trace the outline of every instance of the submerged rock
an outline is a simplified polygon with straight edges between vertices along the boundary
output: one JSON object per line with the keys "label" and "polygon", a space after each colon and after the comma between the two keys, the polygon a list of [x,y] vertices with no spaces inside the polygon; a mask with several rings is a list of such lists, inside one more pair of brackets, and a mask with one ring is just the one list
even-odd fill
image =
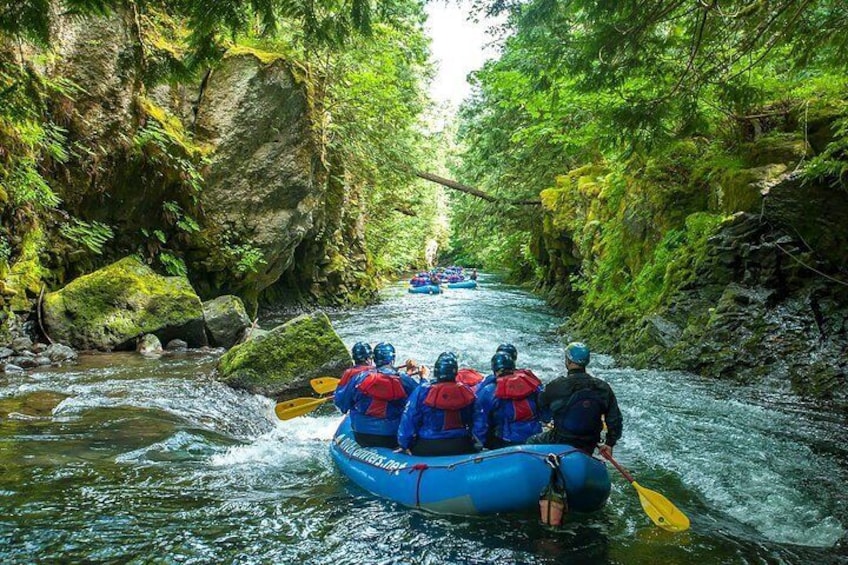
{"label": "submerged rock", "polygon": [[78,278],[59,291],[47,294],[44,301],[44,320],[49,336],[79,349],[131,349],[136,338],[147,333],[155,334],[160,340],[169,340],[178,337],[184,339],[192,346],[206,345],[201,301],[185,277],[167,277],[159,275],[133,255],[88,275]]}
{"label": "submerged rock", "polygon": [[75,361],[78,356],[76,352],[72,348],[62,344],[52,344],[45,350],[44,354],[49,358],[52,363],[59,363],[67,361]]}
{"label": "submerged rock", "polygon": [[186,351],[188,345],[185,341],[178,339],[174,339],[169,341],[165,347],[165,350],[171,352],[181,352]]}
{"label": "submerged rock", "polygon": [[145,334],[138,342],[135,350],[143,355],[155,355],[163,353],[162,343],[154,334]]}
{"label": "submerged rock", "polygon": [[319,376],[338,375],[353,363],[345,346],[333,328],[327,316],[322,312],[302,315],[271,330],[266,336],[248,341],[234,347],[221,358],[218,365],[218,378],[230,386],[278,399],[288,394],[309,388],[308,381]]}
{"label": "submerged rock", "polygon": [[203,303],[203,311],[207,332],[212,346],[230,348],[241,338],[244,332],[251,324],[243,303],[237,296],[225,295]]}

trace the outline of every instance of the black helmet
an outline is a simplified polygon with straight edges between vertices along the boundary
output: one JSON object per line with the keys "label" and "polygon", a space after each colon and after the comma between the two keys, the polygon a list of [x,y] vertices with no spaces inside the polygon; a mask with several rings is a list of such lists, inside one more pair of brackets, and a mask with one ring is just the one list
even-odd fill
{"label": "black helmet", "polygon": [[515,369],[515,361],[505,352],[499,352],[492,357],[491,364],[492,370],[495,375],[502,371],[511,371]]}
{"label": "black helmet", "polygon": [[455,355],[451,352],[444,352],[439,356],[434,365],[434,376],[437,381],[451,380],[455,380],[458,370],[458,363]]}
{"label": "black helmet", "polygon": [[513,361],[517,361],[518,353],[516,347],[512,344],[500,344],[496,350],[496,353],[502,352],[506,353],[511,357]]}
{"label": "black helmet", "polygon": [[373,352],[374,360],[376,366],[380,367],[385,365],[394,363],[395,359],[395,348],[389,343],[381,342],[376,345]]}
{"label": "black helmet", "polygon": [[362,342],[357,342],[352,348],[351,352],[354,362],[358,363],[362,363],[366,362],[370,360],[372,356],[372,352],[371,347],[368,343]]}

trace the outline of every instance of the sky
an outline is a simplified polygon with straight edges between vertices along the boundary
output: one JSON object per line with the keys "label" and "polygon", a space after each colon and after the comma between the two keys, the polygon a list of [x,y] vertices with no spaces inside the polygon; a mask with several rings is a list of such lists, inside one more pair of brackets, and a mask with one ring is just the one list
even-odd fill
{"label": "sky", "polygon": [[498,52],[486,30],[495,22],[488,20],[477,23],[468,20],[470,6],[468,2],[459,3],[455,0],[449,3],[442,0],[433,0],[425,6],[428,17],[426,28],[432,40],[431,47],[431,57],[437,67],[437,74],[430,88],[431,97],[439,104],[447,103],[455,109],[471,93],[471,88],[466,79],[468,73],[481,67],[487,59],[496,57]]}

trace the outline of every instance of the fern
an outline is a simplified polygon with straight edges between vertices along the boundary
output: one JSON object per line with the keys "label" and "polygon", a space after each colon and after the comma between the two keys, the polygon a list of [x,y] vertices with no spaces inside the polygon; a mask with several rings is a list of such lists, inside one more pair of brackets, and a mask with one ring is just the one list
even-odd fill
{"label": "fern", "polygon": [[81,245],[97,255],[102,254],[104,244],[114,237],[114,231],[108,226],[99,222],[88,223],[78,219],[74,218],[70,222],[61,226],[59,230],[61,235],[67,239]]}

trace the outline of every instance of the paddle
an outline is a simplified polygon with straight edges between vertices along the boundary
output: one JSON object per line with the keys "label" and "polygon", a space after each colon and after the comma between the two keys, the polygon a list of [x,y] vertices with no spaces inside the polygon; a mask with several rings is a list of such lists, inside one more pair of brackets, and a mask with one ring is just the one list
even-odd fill
{"label": "paddle", "polygon": [[277,403],[275,407],[275,413],[280,420],[287,420],[307,414],[328,401],[333,399],[333,395],[322,398],[297,398],[290,400]]}
{"label": "paddle", "polygon": [[636,490],[639,496],[642,507],[651,520],[658,526],[668,531],[679,532],[687,530],[691,524],[688,517],[684,514],[665,497],[661,494],[641,486],[634,479],[613,457],[601,451],[601,455],[611,463]]}
{"label": "paddle", "polygon": [[310,380],[310,385],[316,393],[321,394],[331,393],[335,391],[339,382],[339,379],[331,377],[322,377]]}

